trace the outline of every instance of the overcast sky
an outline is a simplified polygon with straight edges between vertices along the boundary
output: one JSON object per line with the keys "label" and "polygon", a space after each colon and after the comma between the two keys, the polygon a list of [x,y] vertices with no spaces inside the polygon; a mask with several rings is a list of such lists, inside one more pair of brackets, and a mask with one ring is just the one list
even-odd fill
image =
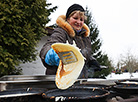
{"label": "overcast sky", "polygon": [[82,5],[85,9],[87,5],[90,10],[94,19],[95,20],[99,30],[99,36],[102,42],[102,46],[101,48],[104,53],[108,54],[109,58],[115,62],[120,58],[120,54],[126,54],[130,49],[130,52],[134,55],[138,55],[138,12],[138,8],[137,3],[138,5],[138,0],[48,0],[49,3],[52,3],[52,6],[58,6],[57,10],[50,16],[51,20],[51,21],[48,25],[54,24],[55,23],[58,16],[61,15],[66,14],[66,11],[71,4],[77,3],[81,5]]}

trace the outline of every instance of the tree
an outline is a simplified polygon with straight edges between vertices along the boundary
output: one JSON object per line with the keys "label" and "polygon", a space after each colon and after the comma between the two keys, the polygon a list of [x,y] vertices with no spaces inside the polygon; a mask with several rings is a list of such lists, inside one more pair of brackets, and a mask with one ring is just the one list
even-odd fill
{"label": "tree", "polygon": [[[101,52],[100,48],[102,44],[102,43],[99,37],[99,31],[97,26],[95,22],[94,21],[94,17],[93,19],[92,14],[88,9],[88,7],[86,7],[86,13],[85,15],[87,16],[87,20],[85,22],[88,26],[90,30],[90,37],[92,42],[91,43],[92,49],[92,53],[93,57],[95,57],[100,64],[100,65],[107,66],[108,66],[108,69],[105,69],[95,72],[93,77],[99,77],[106,78],[104,77],[111,73],[112,67],[111,62],[108,57],[107,54],[102,54],[102,50]],[[89,77],[92,77],[92,75],[89,75]]]}
{"label": "tree", "polygon": [[58,7],[49,8],[48,10],[48,7],[52,4],[46,2],[45,0],[1,0],[0,3],[0,76],[6,75],[17,74],[21,74],[21,71],[19,67],[17,66],[22,62],[30,62],[35,60],[36,58],[37,52],[35,48],[37,44],[40,39],[44,34],[45,29],[44,31],[45,25],[51,20],[47,17]]}
{"label": "tree", "polygon": [[121,57],[120,61],[117,62],[121,65],[121,70],[123,71],[127,70],[128,72],[132,74],[134,71],[138,70],[138,61],[137,56],[135,56],[132,54],[131,53],[129,50],[126,54],[127,55],[120,55],[120,59]]}

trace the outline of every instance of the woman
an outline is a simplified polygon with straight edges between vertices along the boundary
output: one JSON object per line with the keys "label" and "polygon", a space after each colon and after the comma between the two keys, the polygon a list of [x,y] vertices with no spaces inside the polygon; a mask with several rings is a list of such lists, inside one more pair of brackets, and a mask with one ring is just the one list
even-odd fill
{"label": "woman", "polygon": [[52,44],[55,43],[59,42],[62,43],[66,43],[73,44],[73,42],[74,40],[77,46],[77,47],[81,49],[81,52],[86,59],[85,61],[86,65],[84,67],[80,76],[82,78],[87,78],[88,76],[88,74],[86,66],[89,61],[93,57],[89,56],[91,55],[91,41],[89,37],[90,31],[88,27],[84,22],[85,18],[86,19],[85,15],[85,11],[83,7],[81,5],[77,4],[72,4],[68,9],[66,13],[66,17],[65,15],[62,15],[58,17],[56,22],[58,26],[59,27],[55,28],[52,34],[48,39],[46,42],[46,43],[41,50],[40,55],[41,58],[43,63],[47,69],[46,72],[47,75],[55,75],[58,67],[59,62],[59,58],[57,54],[55,52],[51,47]]}

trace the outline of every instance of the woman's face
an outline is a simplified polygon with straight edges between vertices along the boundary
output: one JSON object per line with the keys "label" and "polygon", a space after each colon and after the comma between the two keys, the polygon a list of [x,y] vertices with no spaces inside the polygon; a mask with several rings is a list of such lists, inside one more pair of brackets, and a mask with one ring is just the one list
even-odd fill
{"label": "woman's face", "polygon": [[84,16],[81,16],[77,13],[74,14],[70,17],[67,19],[68,23],[76,30],[81,30],[83,26],[84,22]]}

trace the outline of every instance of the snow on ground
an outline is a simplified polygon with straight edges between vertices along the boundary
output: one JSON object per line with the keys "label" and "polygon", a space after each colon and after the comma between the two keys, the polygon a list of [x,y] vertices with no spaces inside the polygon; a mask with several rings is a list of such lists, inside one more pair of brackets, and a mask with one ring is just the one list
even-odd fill
{"label": "snow on ground", "polygon": [[103,79],[99,78],[100,79],[95,78],[91,78],[87,79],[88,82],[94,84],[108,85],[116,85],[115,81],[119,80],[123,80],[134,79],[138,80],[138,73],[134,73],[130,74],[131,73],[126,73],[118,74],[112,73],[105,78],[107,79]]}
{"label": "snow on ground", "polygon": [[138,73],[134,73],[130,74],[131,73],[126,73],[118,74],[112,73],[105,78],[107,79],[127,79],[131,78],[129,79],[138,78]]}

